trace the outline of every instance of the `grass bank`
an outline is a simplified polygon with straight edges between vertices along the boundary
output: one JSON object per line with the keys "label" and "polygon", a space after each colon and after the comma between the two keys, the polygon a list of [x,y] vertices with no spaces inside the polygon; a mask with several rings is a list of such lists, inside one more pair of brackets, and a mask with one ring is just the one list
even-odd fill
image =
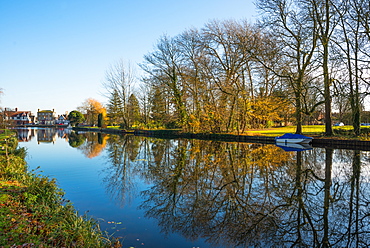
{"label": "grass bank", "polygon": [[14,144],[10,142],[14,136],[11,132],[7,131],[0,132],[0,143],[4,148],[0,157],[0,247],[114,247],[121,247],[120,243],[105,236],[95,221],[86,216],[80,216],[71,204],[63,198],[64,192],[57,187],[55,180],[27,171],[27,166],[24,157],[26,153],[23,149],[15,149]]}
{"label": "grass bank", "polygon": [[13,153],[17,151],[16,148],[18,144],[17,138],[15,132],[7,129],[0,129],[0,155],[5,155],[9,152],[13,152]]}
{"label": "grass bank", "polygon": [[[366,126],[361,127],[361,136],[358,137],[354,135],[353,130],[353,126],[333,126],[334,136],[325,138],[332,138],[339,139],[337,138],[347,139],[370,140],[370,128]],[[295,133],[296,127],[294,126],[289,126],[285,127],[278,127],[266,129],[254,130],[250,130],[246,131],[245,135],[249,135],[272,136],[280,136],[286,133]],[[325,130],[325,125],[304,125],[302,128],[303,134],[309,136],[315,136],[316,138],[324,136]]]}
{"label": "grass bank", "polygon": [[[331,139],[346,139],[365,140],[370,141],[370,127],[366,126],[361,127],[361,136],[355,136],[353,130],[353,126],[333,126],[334,135],[330,137],[325,137]],[[286,133],[295,133],[296,129],[296,126],[286,126],[284,127],[277,127],[262,129],[255,129],[247,130],[243,133],[233,132],[227,133],[231,135],[260,136],[273,137],[280,136]],[[325,125],[304,125],[302,128],[303,134],[309,136],[313,136],[316,138],[324,137],[325,135]],[[146,131],[152,131],[156,133],[163,133],[163,137],[166,132],[171,134],[175,132],[182,133],[181,129],[171,130],[163,129],[149,129]],[[121,129],[117,126],[109,126],[102,131],[110,130],[114,130],[118,131]],[[128,130],[120,130],[126,133],[131,132]],[[84,127],[88,130],[91,127]]]}

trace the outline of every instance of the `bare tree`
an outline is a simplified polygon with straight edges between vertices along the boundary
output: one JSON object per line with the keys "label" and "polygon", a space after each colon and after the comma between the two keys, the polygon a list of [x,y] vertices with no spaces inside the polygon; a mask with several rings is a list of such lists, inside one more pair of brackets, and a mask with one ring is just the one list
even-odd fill
{"label": "bare tree", "polygon": [[188,113],[187,111],[184,96],[185,98],[185,88],[181,80],[180,75],[181,71],[180,66],[180,55],[178,47],[174,38],[163,36],[159,41],[154,52],[148,54],[144,56],[145,62],[139,66],[146,72],[151,80],[163,85],[163,87],[167,88],[170,94],[171,100],[176,111],[178,115],[178,122],[180,126],[184,126],[187,122],[188,118]]}
{"label": "bare tree", "polygon": [[[281,92],[281,80],[258,62],[253,54],[259,54],[259,59],[272,68],[281,63],[275,55],[276,46],[273,46],[274,42],[264,41],[271,38],[263,34],[260,29],[246,22],[229,21],[213,21],[208,23],[201,30],[191,29],[173,38],[164,36],[159,41],[154,51],[145,56],[145,61],[141,66],[148,75],[144,80],[150,87],[155,94],[157,102],[159,96],[165,96],[170,104],[167,108],[177,116],[179,126],[186,130],[194,132],[205,131],[217,132],[226,131],[242,131],[248,126],[264,126],[280,114],[274,114],[276,108],[281,108],[281,97],[276,92]],[[275,101],[275,109],[270,106]]]}
{"label": "bare tree", "polygon": [[345,71],[345,75],[344,80],[348,82],[348,84],[344,84],[348,87],[348,97],[352,112],[352,122],[354,129],[354,133],[359,136],[360,132],[360,115],[359,80],[359,69],[358,65],[359,47],[359,33],[360,23],[354,14],[356,15],[351,6],[354,1],[343,1],[344,4],[342,8],[339,8],[339,6],[335,6],[337,11],[340,15],[340,28],[337,37],[339,42],[337,43],[343,55],[343,60]]}
{"label": "bare tree", "polygon": [[308,79],[314,68],[313,65],[314,56],[316,52],[318,37],[318,25],[316,19],[312,18],[313,12],[313,8],[308,5],[302,5],[301,1],[293,0],[258,0],[257,7],[263,12],[263,18],[261,23],[263,28],[267,28],[275,38],[274,41],[279,43],[279,48],[280,53],[279,58],[284,61],[286,65],[282,67],[271,67],[263,63],[268,68],[286,82],[293,92],[296,112],[296,122],[297,126],[296,133],[302,133],[302,123],[303,101],[304,89],[307,88]]}
{"label": "bare tree", "polygon": [[103,87],[106,89],[107,93],[106,95],[108,99],[113,99],[118,97],[119,101],[112,101],[119,103],[119,106],[115,106],[117,110],[117,114],[122,121],[121,125],[122,124],[124,128],[129,128],[131,124],[129,114],[127,110],[127,107],[130,95],[133,93],[133,85],[135,81],[134,73],[132,68],[129,63],[126,67],[123,60],[119,60],[106,71],[105,81],[103,83]]}
{"label": "bare tree", "polygon": [[335,5],[335,1],[327,0],[322,1],[320,0],[312,0],[307,4],[312,7],[313,11],[312,19],[317,22],[318,32],[318,37],[320,42],[321,60],[321,64],[323,76],[324,95],[325,105],[325,133],[328,137],[333,134],[331,113],[332,108],[331,103],[332,105],[331,87],[334,80],[330,74],[330,51],[332,43],[331,41],[334,30],[337,23],[337,14],[334,7]]}

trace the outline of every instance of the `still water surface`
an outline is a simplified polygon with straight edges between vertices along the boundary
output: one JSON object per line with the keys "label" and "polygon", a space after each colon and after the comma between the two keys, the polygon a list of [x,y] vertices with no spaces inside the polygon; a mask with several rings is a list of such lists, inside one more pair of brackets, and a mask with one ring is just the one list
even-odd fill
{"label": "still water surface", "polygon": [[28,148],[28,160],[29,169],[56,179],[59,185],[66,193],[66,199],[70,200],[81,214],[86,213],[99,221],[101,229],[117,237],[123,237],[123,247],[321,247],[369,247],[370,240],[370,153],[365,151],[341,150],[317,148],[300,152],[287,152],[275,145],[177,139],[157,139],[128,135],[124,136],[89,133],[74,133],[69,130],[43,129],[19,129],[20,146]]}

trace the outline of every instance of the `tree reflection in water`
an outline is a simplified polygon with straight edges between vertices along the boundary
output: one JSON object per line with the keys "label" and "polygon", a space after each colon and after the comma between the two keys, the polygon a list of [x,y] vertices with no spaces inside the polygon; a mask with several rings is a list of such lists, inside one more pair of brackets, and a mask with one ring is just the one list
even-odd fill
{"label": "tree reflection in water", "polygon": [[227,247],[367,247],[370,243],[370,217],[369,164],[366,152],[345,150],[317,149],[301,152],[286,152],[274,145],[218,142],[180,139],[176,140],[156,139],[131,136],[112,136],[107,139],[107,154],[110,165],[107,169],[110,176],[106,178],[107,188],[112,197],[118,199],[122,205],[137,193],[133,178],[139,176],[151,183],[151,187],[141,193],[144,200],[141,205],[147,217],[156,219],[163,233],[178,233],[190,240],[205,238],[210,245]]}
{"label": "tree reflection in water", "polygon": [[[123,204],[139,194],[135,182],[135,177],[143,178],[152,186],[141,193],[144,200],[140,205],[148,217],[156,219],[163,233],[178,233],[191,240],[205,238],[210,245],[228,247],[370,247],[370,183],[369,152],[348,150],[317,149],[301,152],[286,152],[274,145],[217,142],[196,140],[171,140],[129,136],[120,136],[89,133],[79,134],[52,129],[45,131],[41,130],[39,136],[45,140],[51,140],[56,135],[65,139],[89,158],[97,156],[105,149],[108,162],[105,181],[107,190],[112,197]],[[25,141],[31,140],[39,130],[27,129],[19,129],[18,134],[19,140]]]}
{"label": "tree reflection in water", "polygon": [[104,179],[105,184],[109,195],[123,206],[125,203],[130,202],[135,195],[137,195],[137,190],[134,183],[134,176],[140,174],[140,170],[135,166],[136,158],[138,156],[139,148],[142,147],[140,140],[131,135],[125,136],[111,135],[108,140],[107,153],[107,157],[108,165],[105,170],[105,174],[110,176]]}
{"label": "tree reflection in water", "polygon": [[152,186],[141,193],[144,200],[141,205],[147,217],[156,219],[163,233],[178,233],[191,240],[205,238],[210,245],[228,247],[370,247],[370,183],[369,152],[348,150],[317,149],[301,152],[286,152],[274,145],[217,142],[185,139],[171,140],[129,136],[121,136],[89,133],[79,134],[51,129],[45,130],[21,129],[17,133],[20,141],[29,141],[39,130],[43,141],[50,140],[56,135],[65,139],[89,158],[97,156],[106,148],[107,164],[105,181],[107,190],[113,198],[124,204],[139,194],[135,182],[135,177],[143,178]]}
{"label": "tree reflection in water", "polygon": [[106,134],[96,133],[88,132],[78,136],[82,136],[85,137],[85,142],[77,147],[77,149],[81,150],[84,155],[88,158],[91,158],[99,156],[104,149],[106,145],[106,141],[108,137]]}

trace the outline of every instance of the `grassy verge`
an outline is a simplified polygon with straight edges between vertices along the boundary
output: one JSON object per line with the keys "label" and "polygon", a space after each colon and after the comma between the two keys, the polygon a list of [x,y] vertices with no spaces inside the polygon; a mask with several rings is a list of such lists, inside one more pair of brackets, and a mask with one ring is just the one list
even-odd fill
{"label": "grassy verge", "polygon": [[16,137],[16,133],[10,130],[5,129],[5,130],[0,129],[0,155],[6,155],[8,152],[15,151],[18,142]]}
{"label": "grassy verge", "polygon": [[[305,125],[301,128],[303,129],[303,134],[308,136],[312,136],[316,138],[325,137],[325,138],[340,139],[368,140],[369,142],[370,138],[370,127],[366,126],[361,126],[361,136],[355,136],[353,130],[353,126],[348,125],[346,126],[333,126],[334,135],[330,137],[325,136],[325,125]],[[285,127],[277,127],[262,129],[252,130],[248,130],[243,133],[232,132],[228,134],[235,134],[251,136],[269,136],[273,137],[280,136],[286,133],[295,133],[296,129],[296,126],[287,126]],[[119,129],[119,126],[108,126],[107,129]],[[160,130],[166,133],[166,129],[161,130],[162,129],[153,129],[157,131]]]}
{"label": "grassy verge", "polygon": [[[334,126],[333,129],[335,134],[332,138],[356,139],[365,140],[370,140],[370,127],[361,127],[361,133],[362,133],[360,137],[355,137],[353,133],[353,126]],[[249,130],[244,134],[249,135],[275,136],[280,136],[286,133],[295,133],[296,127],[294,126],[289,126],[285,127],[280,127],[258,130]],[[325,125],[307,125],[303,127],[303,135],[313,136],[317,137],[324,136],[325,130]]]}
{"label": "grassy verge", "polygon": [[[255,135],[274,136],[278,136],[282,135],[286,133],[295,133],[297,127],[293,126],[287,126],[285,127],[278,127],[265,129],[257,130],[250,130],[246,131],[247,136],[248,135]],[[325,131],[325,127],[323,126],[316,125],[314,126],[303,126],[303,134],[308,135],[317,135],[321,134]]]}
{"label": "grassy verge", "polygon": [[45,177],[27,171],[27,167],[24,158],[18,154],[24,155],[26,152],[17,152],[9,148],[6,155],[0,155],[0,247],[112,247],[121,247],[120,243],[104,236],[96,222],[86,216],[79,216],[71,204],[66,201],[63,197],[64,193],[57,187],[55,181]]}

